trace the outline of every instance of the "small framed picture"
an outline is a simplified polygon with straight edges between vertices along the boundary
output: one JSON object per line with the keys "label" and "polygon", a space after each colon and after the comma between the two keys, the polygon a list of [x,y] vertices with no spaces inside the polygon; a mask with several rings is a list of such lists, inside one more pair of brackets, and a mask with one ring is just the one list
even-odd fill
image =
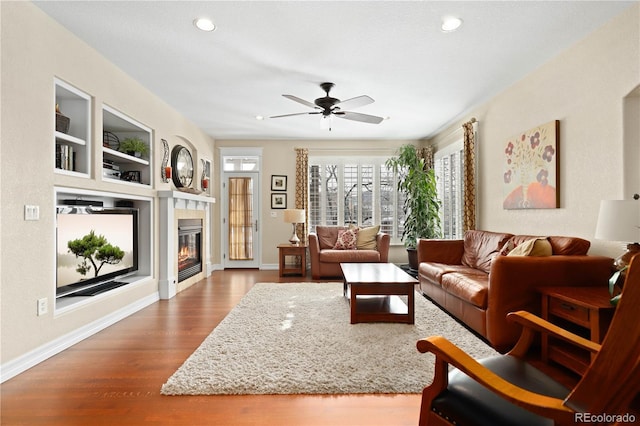
{"label": "small framed picture", "polygon": [[287,189],[287,176],[285,175],[272,175],[271,178],[271,190],[274,191],[286,191]]}
{"label": "small framed picture", "polygon": [[121,174],[121,180],[125,180],[126,181],[140,183],[141,181],[141,176],[140,171],[123,171]]}
{"label": "small framed picture", "polygon": [[271,196],[271,209],[286,209],[287,205],[287,194],[285,193],[272,193]]}

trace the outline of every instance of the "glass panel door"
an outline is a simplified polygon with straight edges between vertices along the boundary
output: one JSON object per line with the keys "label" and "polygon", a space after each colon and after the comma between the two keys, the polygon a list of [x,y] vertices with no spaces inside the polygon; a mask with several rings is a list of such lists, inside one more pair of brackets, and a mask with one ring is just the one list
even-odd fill
{"label": "glass panel door", "polygon": [[233,177],[229,179],[229,210],[228,214],[229,220],[229,260],[253,260],[253,238],[254,226],[253,203],[253,179],[249,177]]}
{"label": "glass panel door", "polygon": [[224,257],[224,268],[250,268],[259,267],[259,256],[258,252],[259,242],[259,207],[257,185],[257,173],[225,173],[224,187],[226,194],[226,200],[224,208],[225,214],[223,222],[224,226],[223,230],[226,242]]}

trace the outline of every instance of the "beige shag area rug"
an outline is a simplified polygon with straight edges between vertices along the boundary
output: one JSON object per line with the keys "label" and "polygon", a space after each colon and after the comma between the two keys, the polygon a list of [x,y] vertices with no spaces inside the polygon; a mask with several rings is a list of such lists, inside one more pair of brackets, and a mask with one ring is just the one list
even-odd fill
{"label": "beige shag area rug", "polygon": [[349,301],[343,297],[342,283],[257,283],[162,387],[162,395],[262,394],[346,394],[369,393],[419,393],[432,379],[434,355],[420,354],[416,348],[417,339],[433,335],[445,336],[476,358],[497,354],[491,348],[421,295],[415,294],[415,324],[371,323],[350,325]]}

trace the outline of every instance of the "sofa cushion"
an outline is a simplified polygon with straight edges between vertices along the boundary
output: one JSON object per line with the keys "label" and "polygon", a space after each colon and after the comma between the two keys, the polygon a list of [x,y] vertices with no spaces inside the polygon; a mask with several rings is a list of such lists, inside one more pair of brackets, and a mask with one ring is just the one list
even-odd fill
{"label": "sofa cushion", "polygon": [[338,250],[354,250],[358,247],[356,246],[358,231],[360,231],[357,228],[353,229],[339,230],[338,232],[337,239],[333,249]]}
{"label": "sofa cushion", "polygon": [[432,283],[441,284],[441,279],[444,274],[455,272],[472,274],[477,271],[465,265],[455,265],[431,262],[424,262],[420,263],[418,272],[420,277],[427,279]]}
{"label": "sofa cushion", "polygon": [[379,225],[370,227],[363,228],[359,228],[356,244],[358,250],[377,250],[377,234],[379,233],[380,227]]}
{"label": "sofa cushion", "polygon": [[512,234],[489,232],[490,231],[469,230],[464,233],[464,251],[462,259],[462,264],[469,267],[480,270],[486,273],[490,273],[491,263],[492,259],[500,250],[509,238],[513,236]]}
{"label": "sofa cushion", "polygon": [[375,250],[342,250],[324,249],[319,254],[319,260],[323,263],[355,263],[357,262],[374,263],[380,262],[380,253]]}
{"label": "sofa cushion", "polygon": [[338,233],[341,230],[347,229],[347,227],[341,226],[316,226],[316,232],[318,239],[319,246],[320,250],[327,249],[332,249],[337,241]]}
{"label": "sofa cushion", "polygon": [[575,237],[551,236],[549,239],[554,255],[586,255],[590,247],[590,241]]}
{"label": "sofa cushion", "polygon": [[473,270],[472,272],[468,271],[463,273],[457,272],[453,272],[444,274],[441,279],[442,288],[449,293],[482,309],[486,309],[488,297],[489,275],[477,270]]}
{"label": "sofa cushion", "polygon": [[509,252],[507,256],[550,256],[553,254],[551,245],[548,239],[540,237],[542,238],[534,238],[526,241],[522,243]]}
{"label": "sofa cushion", "polygon": [[[590,241],[578,237],[556,236],[550,236],[548,239],[551,245],[553,255],[586,255],[590,247]],[[515,244],[519,245],[528,240],[538,238],[540,236],[526,235],[516,235],[511,238]]]}

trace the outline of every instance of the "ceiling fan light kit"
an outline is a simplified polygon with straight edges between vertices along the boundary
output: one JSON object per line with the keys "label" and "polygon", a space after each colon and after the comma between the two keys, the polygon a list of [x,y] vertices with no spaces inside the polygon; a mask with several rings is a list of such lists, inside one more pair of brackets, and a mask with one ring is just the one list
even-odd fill
{"label": "ceiling fan light kit", "polygon": [[278,118],[302,115],[314,115],[321,114],[323,118],[330,118],[335,116],[343,119],[373,124],[378,124],[383,121],[382,117],[348,111],[344,111],[345,108],[355,108],[367,105],[375,102],[372,98],[366,95],[359,96],[342,101],[329,95],[329,93],[334,86],[334,83],[326,82],[319,85],[325,93],[324,97],[317,98],[313,103],[292,95],[283,94],[282,96],[293,101],[314,109],[314,111],[308,112],[279,115],[269,117],[272,118]]}

